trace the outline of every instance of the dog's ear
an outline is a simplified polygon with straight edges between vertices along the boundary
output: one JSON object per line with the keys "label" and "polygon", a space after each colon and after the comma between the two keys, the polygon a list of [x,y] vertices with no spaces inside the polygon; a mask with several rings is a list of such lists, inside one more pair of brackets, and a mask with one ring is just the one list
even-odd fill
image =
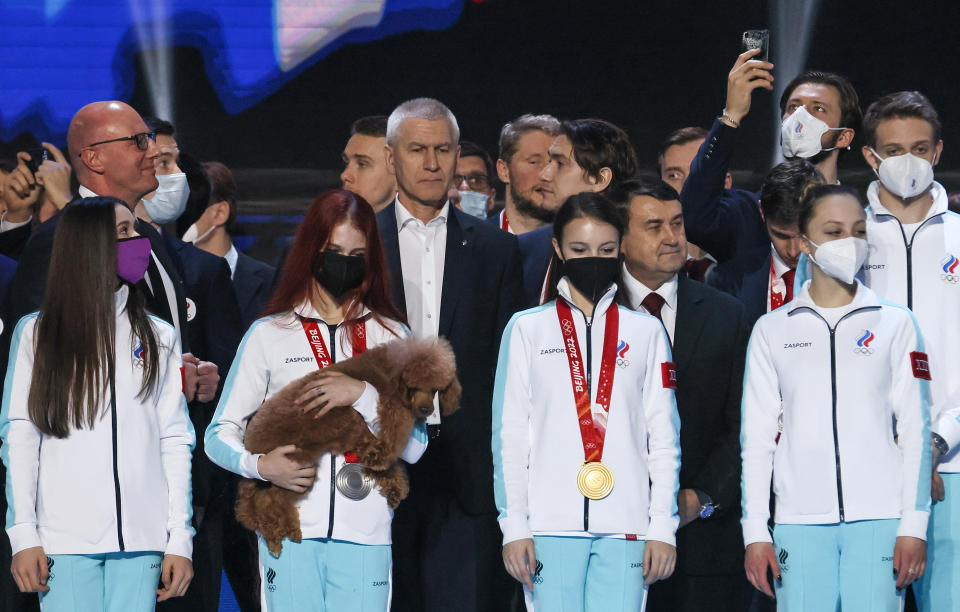
{"label": "dog's ear", "polygon": [[457,378],[453,377],[449,385],[444,389],[440,390],[439,395],[439,399],[442,416],[448,416],[456,411],[459,407],[460,400],[462,391],[461,386]]}

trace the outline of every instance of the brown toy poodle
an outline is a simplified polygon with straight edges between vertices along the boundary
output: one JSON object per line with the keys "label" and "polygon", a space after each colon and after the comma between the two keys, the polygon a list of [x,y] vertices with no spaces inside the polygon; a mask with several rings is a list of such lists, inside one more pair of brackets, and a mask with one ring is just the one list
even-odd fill
{"label": "brown toy poodle", "polygon": [[[407,444],[415,423],[423,421],[433,410],[433,397],[438,391],[442,415],[449,415],[458,408],[461,388],[456,376],[455,358],[449,343],[443,339],[404,339],[377,346],[347,360],[329,366],[322,371],[336,371],[373,385],[379,393],[378,414],[379,435],[373,435],[360,415],[350,407],[337,407],[316,419],[317,408],[305,413],[293,401],[315,384],[319,370],[290,383],[264,403],[251,419],[246,429],[244,445],[251,453],[267,453],[280,446],[294,444],[298,451],[287,456],[296,462],[315,463],[323,453],[341,454],[354,450],[367,476],[372,478],[393,509],[409,492],[408,476],[398,460]],[[299,543],[302,537],[298,511],[294,503],[306,493],[297,493],[260,480],[242,479],[239,485],[236,507],[237,518],[244,526],[263,535],[271,553],[279,557],[284,537]]]}

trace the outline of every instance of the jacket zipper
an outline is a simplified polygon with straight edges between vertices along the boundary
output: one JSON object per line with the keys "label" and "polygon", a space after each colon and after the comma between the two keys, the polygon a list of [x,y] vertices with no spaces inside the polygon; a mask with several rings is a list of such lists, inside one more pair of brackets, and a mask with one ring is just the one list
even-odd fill
{"label": "jacket zipper", "polygon": [[832,420],[833,434],[835,449],[836,480],[839,516],[839,521],[844,522],[845,518],[842,487],[840,450],[839,449],[839,439],[837,415],[836,357],[835,336],[836,329],[842,321],[853,314],[862,310],[867,310],[873,307],[863,307],[852,310],[841,317],[833,327],[815,310],[805,306],[827,325],[830,335],[831,369]]}
{"label": "jacket zipper", "polygon": [[907,307],[912,310],[912,295],[913,291],[912,266],[912,245],[918,233],[928,221],[941,216],[942,213],[930,217],[921,222],[908,242],[903,225],[897,217],[890,215],[897,222],[900,229],[906,251],[906,257]]}
{"label": "jacket zipper", "polygon": [[[335,484],[336,480],[336,457],[332,452],[330,455],[330,492],[329,515],[327,539],[332,538],[334,525],[336,490]],[[330,356],[331,363],[336,363],[336,351],[335,344],[337,325],[333,325],[327,324],[329,336]]]}
{"label": "jacket zipper", "polygon": [[112,451],[112,467],[114,483],[115,505],[118,543],[120,552],[125,551],[122,529],[122,514],[121,495],[118,468],[118,429],[116,400],[115,379],[114,375],[111,375],[111,407]]}
{"label": "jacket zipper", "polygon": [[[592,368],[591,364],[592,358],[592,348],[591,337],[592,317],[588,318],[584,315],[585,320],[586,338],[586,378],[588,398],[591,402],[591,411],[592,409]],[[589,533],[589,504],[590,500],[588,497],[584,497],[584,531]]]}

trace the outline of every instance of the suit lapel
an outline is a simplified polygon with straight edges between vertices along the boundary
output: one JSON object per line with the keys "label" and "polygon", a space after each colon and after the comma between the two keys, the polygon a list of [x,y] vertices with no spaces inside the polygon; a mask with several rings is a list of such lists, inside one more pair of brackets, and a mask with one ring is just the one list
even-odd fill
{"label": "suit lapel", "polygon": [[696,285],[696,281],[692,281],[681,273],[678,282],[677,315],[675,327],[673,357],[678,370],[688,363],[691,355],[698,342],[706,323],[707,316],[704,310],[704,298]]}
{"label": "suit lapel", "polygon": [[378,227],[383,246],[389,272],[393,299],[395,305],[405,317],[407,313],[398,238],[396,210],[396,200],[377,214]]}
{"label": "suit lapel", "polygon": [[463,281],[467,275],[468,255],[472,246],[473,231],[471,227],[462,227],[458,212],[454,207],[450,205],[447,223],[446,248],[444,265],[440,312],[439,331],[439,336],[448,336],[451,328],[455,311],[463,290]]}

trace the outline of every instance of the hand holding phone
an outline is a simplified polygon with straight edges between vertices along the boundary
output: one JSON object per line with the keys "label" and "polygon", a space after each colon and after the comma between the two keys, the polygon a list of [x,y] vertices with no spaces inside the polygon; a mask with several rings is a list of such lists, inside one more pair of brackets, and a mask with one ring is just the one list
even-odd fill
{"label": "hand holding phone", "polygon": [[769,29],[761,29],[759,30],[747,30],[742,33],[742,42],[741,53],[754,49],[761,49],[760,53],[753,57],[754,59],[766,62],[769,58]]}

